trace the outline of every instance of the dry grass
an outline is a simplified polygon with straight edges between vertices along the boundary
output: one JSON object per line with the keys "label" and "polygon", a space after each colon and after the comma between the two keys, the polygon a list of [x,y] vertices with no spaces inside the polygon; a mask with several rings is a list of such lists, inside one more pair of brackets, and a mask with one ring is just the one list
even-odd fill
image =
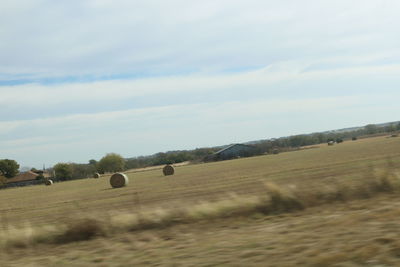
{"label": "dry grass", "polygon": [[299,211],[270,216],[231,217],[226,219],[200,223],[180,224],[167,228],[118,233],[112,235],[82,242],[60,245],[45,245],[30,247],[26,249],[9,249],[0,253],[0,266],[153,266],[299,266],[398,266],[400,262],[398,237],[400,233],[398,222],[400,214],[400,198],[395,194],[382,194],[372,198],[318,206]]}
{"label": "dry grass", "polygon": [[[341,144],[333,147],[323,146],[317,149],[304,150],[271,156],[266,156],[206,164],[179,166],[179,172],[169,179],[164,179],[159,169],[130,173],[135,182],[128,187],[112,190],[108,183],[108,179],[82,180],[55,184],[49,188],[37,186],[4,190],[0,191],[0,248],[8,248],[25,247],[34,249],[39,244],[49,244],[56,245],[93,239],[100,240],[111,240],[120,234],[133,232],[139,235],[148,231],[161,231],[166,240],[174,239],[167,233],[173,229],[187,225],[217,224],[223,221],[242,221],[246,218],[263,218],[267,215],[279,218],[285,214],[307,214],[308,210],[324,207],[329,210],[333,203],[349,205],[351,202],[394,195],[399,192],[400,143],[398,139],[380,137]],[[357,248],[351,247],[351,259],[343,248],[321,254],[318,244],[313,249],[299,241],[298,246],[292,248],[296,255],[315,255],[307,263],[317,266],[333,264],[337,262],[365,262],[369,260],[370,246]],[[237,255],[243,256],[243,261],[263,259],[266,250],[238,249]],[[388,241],[391,247],[381,251],[385,255],[398,255],[397,242]],[[379,241],[372,242],[382,250],[383,240],[392,240],[394,237],[386,237]],[[354,223],[350,215],[350,220],[340,222],[351,227]],[[297,234],[302,235],[302,228],[300,224],[296,229]],[[222,258],[220,263],[214,261],[212,265],[226,264]],[[381,216],[393,216],[382,211]],[[278,245],[270,244],[271,247],[284,246],[284,243]],[[315,223],[314,227],[324,227],[323,221],[319,226]],[[294,217],[292,223],[297,224]]]}
{"label": "dry grass", "polygon": [[113,213],[109,212],[105,219],[99,219],[94,216],[76,220],[71,219],[65,224],[58,224],[57,228],[47,228],[51,231],[46,231],[41,227],[26,226],[18,229],[14,228],[3,231],[0,235],[4,247],[19,247],[43,243],[66,243],[87,240],[101,236],[111,236],[120,232],[154,229],[160,229],[179,224],[247,216],[258,214],[268,215],[303,210],[307,208],[325,204],[373,197],[380,193],[391,193],[400,191],[400,175],[393,165],[389,164],[386,170],[367,172],[364,180],[350,181],[317,188],[307,189],[290,185],[285,188],[272,183],[265,183],[265,196],[243,197],[232,195],[225,200],[214,202],[206,202],[195,205],[184,206],[173,209],[157,209],[149,211],[141,211],[133,213]]}
{"label": "dry grass", "polygon": [[180,166],[176,167],[177,171],[175,175],[169,179],[163,179],[163,175],[159,169],[132,173],[127,173],[130,179],[135,182],[122,189],[110,190],[109,177],[93,180],[87,179],[61,183],[56,183],[49,188],[38,186],[8,189],[0,191],[0,227],[7,227],[6,220],[16,226],[23,226],[27,221],[34,225],[53,224],[66,219],[65,217],[76,217],[82,213],[101,213],[108,210],[131,213],[141,210],[150,210],[156,208],[170,209],[184,204],[193,205],[206,201],[211,202],[228,199],[231,192],[241,197],[263,196],[265,194],[264,183],[271,182],[284,187],[291,184],[309,189],[314,184],[323,187],[349,180],[362,180],[372,164],[375,169],[386,169],[387,160],[390,156],[396,165],[400,160],[400,143],[398,139],[381,137],[344,143],[333,147],[323,146],[319,148],[279,154],[272,156],[264,156],[214,163]]}

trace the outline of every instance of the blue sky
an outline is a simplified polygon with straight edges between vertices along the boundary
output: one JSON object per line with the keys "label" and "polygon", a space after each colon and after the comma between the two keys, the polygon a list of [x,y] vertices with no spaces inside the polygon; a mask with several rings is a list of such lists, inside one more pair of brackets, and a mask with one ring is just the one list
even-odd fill
{"label": "blue sky", "polygon": [[99,159],[110,151],[128,157],[151,154],[156,152],[219,145],[383,122],[399,120],[400,78],[400,35],[398,34],[400,3],[394,0],[332,1],[305,0],[301,1],[222,0],[186,1],[136,0],[96,0],[90,1],[6,0],[0,3],[0,158],[13,158],[23,166],[40,167],[44,164],[50,166],[58,162],[88,162],[89,158]]}

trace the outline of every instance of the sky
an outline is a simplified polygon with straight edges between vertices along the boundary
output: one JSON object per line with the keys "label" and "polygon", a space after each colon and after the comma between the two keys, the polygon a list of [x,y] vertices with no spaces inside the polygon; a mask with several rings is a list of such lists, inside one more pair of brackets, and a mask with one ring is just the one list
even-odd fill
{"label": "sky", "polygon": [[77,0],[61,1],[39,0],[1,0],[0,5],[0,158],[14,159],[22,166],[41,168],[44,164],[49,167],[59,162],[87,163],[90,159],[98,160],[107,153],[116,152],[127,158],[164,151],[190,149],[235,143],[400,120],[400,36],[398,28],[400,24],[400,0],[343,0],[331,1],[309,0],[249,0],[245,1],[231,0]]}

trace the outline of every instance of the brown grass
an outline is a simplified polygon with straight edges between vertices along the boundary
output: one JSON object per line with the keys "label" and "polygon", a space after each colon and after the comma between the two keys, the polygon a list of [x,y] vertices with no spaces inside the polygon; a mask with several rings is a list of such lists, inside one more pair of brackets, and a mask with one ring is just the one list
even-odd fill
{"label": "brown grass", "polygon": [[[56,224],[68,217],[77,217],[77,213],[101,214],[109,210],[121,213],[134,213],[140,211],[160,208],[168,210],[184,205],[191,206],[206,202],[216,202],[230,199],[229,195],[233,193],[240,197],[265,197],[265,183],[274,183],[285,189],[290,185],[307,190],[321,191],[334,184],[339,186],[344,182],[348,187],[352,180],[357,184],[364,179],[370,164],[376,169],[385,170],[387,163],[387,158],[391,157],[395,165],[400,163],[400,143],[398,139],[385,138],[361,139],[357,142],[347,142],[333,147],[329,147],[324,145],[319,148],[278,154],[273,156],[264,156],[204,164],[190,165],[175,167],[177,171],[172,179],[161,179],[163,175],[160,169],[129,173],[129,177],[134,183],[119,190],[110,190],[109,176],[104,179],[85,179],[53,184],[52,188],[38,186],[15,188],[0,191],[0,216],[2,220],[18,227],[23,226],[27,221],[34,225],[47,225]],[[0,228],[4,228],[8,224],[0,223]]]}
{"label": "brown grass", "polygon": [[52,230],[48,232],[30,227],[26,229],[18,229],[24,233],[28,231],[29,235],[19,235],[16,239],[14,231],[3,232],[1,236],[4,246],[22,246],[19,244],[52,243],[64,243],[87,240],[99,236],[112,235],[119,232],[130,231],[138,231],[152,229],[161,229],[179,224],[247,216],[254,214],[260,214],[269,215],[302,210],[306,208],[338,202],[369,198],[382,193],[389,193],[400,192],[400,177],[397,169],[389,169],[390,163],[386,170],[374,170],[371,175],[369,170],[364,180],[356,182],[352,181],[322,186],[315,185],[311,188],[298,187],[291,185],[284,187],[271,183],[265,183],[265,195],[261,197],[240,197],[234,194],[228,199],[212,203],[208,202],[169,210],[161,209],[131,213],[114,213],[102,220],[94,217],[68,221],[66,225],[59,225],[57,231]]}
{"label": "brown grass", "polygon": [[69,222],[65,230],[61,234],[54,236],[53,242],[60,243],[66,243],[78,241],[82,241],[89,240],[93,238],[105,235],[105,231],[104,226],[100,221],[93,218],[86,218],[81,220],[73,221]]}
{"label": "brown grass", "polygon": [[[134,246],[127,241],[125,251],[130,252],[129,248],[136,247],[135,254],[147,251],[147,244],[154,244],[155,255],[142,255],[143,260],[129,258],[138,265],[160,262],[170,257],[162,257],[167,251],[176,262],[194,264],[173,257],[174,253],[184,251],[213,265],[229,265],[233,259],[241,266],[256,262],[261,266],[274,261],[289,262],[288,266],[324,265],[330,262],[349,262],[361,265],[366,262],[373,261],[392,266],[398,251],[397,236],[389,235],[396,232],[397,222],[400,214],[395,202],[381,200],[395,198],[399,191],[400,143],[397,138],[375,138],[349,142],[331,147],[324,145],[314,149],[214,163],[180,166],[173,179],[160,179],[163,173],[158,169],[131,173],[131,179],[135,177],[135,183],[119,190],[111,190],[107,179],[81,180],[54,184],[49,188],[38,186],[0,190],[0,247],[8,251],[26,247],[37,252],[41,246],[54,249],[66,246],[72,252],[76,246],[85,251],[89,243],[96,247],[103,242],[113,247],[117,236],[136,240]],[[171,248],[169,243],[159,251],[152,237],[154,232],[160,232],[160,239],[175,244],[176,248]],[[186,227],[197,234],[186,236],[171,232]],[[370,248],[377,247],[381,256],[377,257],[369,255]],[[75,266],[89,264],[84,256],[76,261]],[[131,265],[118,258],[113,259],[121,265]],[[242,223],[250,218],[256,227]],[[235,228],[228,231],[225,224],[233,224]],[[220,240],[207,235],[208,231],[214,233]],[[343,211],[334,212],[337,206],[344,206]],[[105,254],[96,252],[96,261]],[[281,219],[291,217],[290,223]],[[189,251],[180,246],[193,247]],[[374,206],[374,217],[369,211]],[[214,225],[220,225],[219,229],[214,231]],[[209,240],[207,244],[196,240]],[[263,245],[253,245],[254,240]],[[72,244],[67,244],[76,241],[86,241]],[[52,262],[47,265],[59,265]],[[178,243],[177,236],[181,236]]]}
{"label": "brown grass", "polygon": [[231,217],[226,219],[175,225],[167,228],[117,233],[87,241],[68,244],[31,246],[27,249],[9,249],[0,251],[0,266],[99,266],[260,266],[398,266],[400,260],[398,256],[399,246],[398,237],[400,233],[398,225],[400,197],[395,194],[385,194],[368,199],[356,200],[345,203],[341,202],[308,208],[302,211],[285,213],[272,216],[257,216]]}

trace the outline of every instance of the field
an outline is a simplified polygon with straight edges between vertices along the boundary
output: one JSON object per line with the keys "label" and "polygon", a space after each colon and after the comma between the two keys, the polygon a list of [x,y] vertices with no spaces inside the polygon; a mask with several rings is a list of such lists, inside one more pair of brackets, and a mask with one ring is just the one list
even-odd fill
{"label": "field", "polygon": [[[109,266],[150,265],[185,266],[243,265],[278,266],[307,265],[324,266],[335,264],[342,266],[393,266],[400,263],[400,230],[398,226],[400,198],[398,194],[400,186],[394,179],[400,166],[400,138],[375,137],[331,146],[322,145],[299,151],[220,162],[176,167],[175,176],[164,177],[160,169],[129,171],[130,186],[119,189],[110,189],[109,176],[59,183],[49,187],[41,186],[0,190],[0,209],[2,250],[0,261],[0,266],[15,266],[20,265],[39,266],[47,265],[84,266],[92,265]],[[80,235],[93,230],[93,236],[89,234],[85,241],[73,242],[81,238],[69,239],[65,236],[77,234],[71,230],[72,225],[86,225],[88,229],[80,229]],[[280,202],[276,204],[272,196],[279,195]]]}

